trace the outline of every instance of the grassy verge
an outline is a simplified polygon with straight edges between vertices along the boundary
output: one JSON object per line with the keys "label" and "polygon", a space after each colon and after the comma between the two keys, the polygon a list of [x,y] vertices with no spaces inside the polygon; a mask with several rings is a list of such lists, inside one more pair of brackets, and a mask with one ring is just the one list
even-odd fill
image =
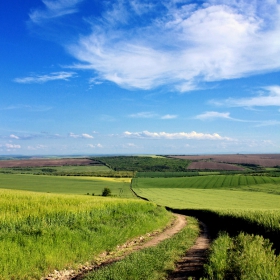
{"label": "grassy verge", "polygon": [[116,245],[121,244],[132,238],[163,227],[167,224],[172,215],[163,208],[158,207],[154,204],[136,200],[67,195],[44,194],[15,191],[0,190],[0,268],[1,274],[0,279],[38,279],[55,269],[59,270],[68,267],[76,267],[80,264],[91,260],[98,254],[104,251],[112,250]]}
{"label": "grassy verge", "polygon": [[88,280],[107,280],[111,279],[118,280],[124,279],[139,280],[137,279],[154,280],[163,279],[168,275],[166,274],[174,269],[174,263],[184,254],[186,250],[192,246],[199,233],[199,229],[197,221],[194,218],[188,217],[188,222],[187,227],[170,239],[164,241],[157,246],[139,251],[132,254],[123,260],[112,265],[100,269],[89,274],[85,279]]}
{"label": "grassy verge", "polygon": [[205,272],[206,270],[208,280],[223,280],[230,279],[251,280],[260,279],[273,280],[280,279],[280,257],[275,255],[273,250],[271,249],[272,245],[268,240],[260,236],[248,235],[241,233],[236,238],[231,238],[226,234],[221,234],[218,239],[215,240],[211,248],[209,258],[209,263],[205,267]]}

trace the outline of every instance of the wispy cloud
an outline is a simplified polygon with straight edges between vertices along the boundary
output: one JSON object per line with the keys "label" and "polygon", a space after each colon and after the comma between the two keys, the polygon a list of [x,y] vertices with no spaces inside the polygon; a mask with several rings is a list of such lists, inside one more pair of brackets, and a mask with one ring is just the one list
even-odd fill
{"label": "wispy cloud", "polygon": [[216,112],[212,111],[207,111],[209,112],[206,112],[202,114],[200,114],[194,117],[194,119],[206,120],[221,119],[232,119],[229,112],[223,113]]}
{"label": "wispy cloud", "polygon": [[266,121],[262,121],[255,125],[255,127],[259,127],[270,126],[278,126],[280,125],[280,121],[274,120],[270,120]]}
{"label": "wispy cloud", "polygon": [[153,118],[158,117],[158,114],[157,114],[153,112],[140,112],[138,113],[137,113],[129,115],[130,118]]}
{"label": "wispy cloud", "polygon": [[39,150],[43,150],[47,148],[47,147],[48,146],[39,144],[34,146],[29,145],[27,148],[29,150],[34,151]]}
{"label": "wispy cloud", "polygon": [[32,11],[29,15],[31,22],[38,24],[45,20],[56,18],[66,15],[72,14],[77,12],[77,7],[76,9],[77,4],[83,1],[84,0],[42,0],[43,3],[45,7],[41,9],[36,9]]}
{"label": "wispy cloud", "polygon": [[16,140],[21,139],[19,137],[13,134],[11,134],[10,137],[12,139],[18,139]]}
{"label": "wispy cloud", "polygon": [[52,109],[52,107],[40,105],[29,105],[17,104],[15,105],[11,105],[6,107],[0,108],[0,110],[25,110],[33,112],[41,112],[48,111]]}
{"label": "wispy cloud", "polygon": [[103,145],[99,143],[95,145],[93,144],[88,144],[87,146],[90,148],[103,148]]}
{"label": "wispy cloud", "polygon": [[171,119],[175,119],[179,116],[176,115],[172,115],[168,114],[161,117],[161,119],[165,120]]}
{"label": "wispy cloud", "polygon": [[169,119],[173,119],[177,118],[177,115],[172,115],[168,114],[161,116],[158,114],[154,112],[140,112],[138,113],[132,114],[127,117],[134,118],[145,118],[149,119],[154,118],[165,120]]}
{"label": "wispy cloud", "polygon": [[76,73],[74,72],[67,72],[61,71],[59,72],[54,72],[49,74],[41,75],[34,75],[26,77],[20,78],[16,78],[15,77],[14,82],[27,84],[36,83],[43,83],[51,81],[60,80],[66,80],[66,81],[73,77]]}
{"label": "wispy cloud", "polygon": [[223,100],[217,101],[213,100],[210,102],[216,105],[231,107],[253,107],[274,106],[280,106],[280,86],[278,85],[275,85],[271,86],[263,87],[261,91],[257,94],[259,95],[249,98],[241,98],[237,99],[231,98]]}
{"label": "wispy cloud", "polygon": [[251,121],[239,119],[231,117],[229,112],[224,112],[224,113],[213,111],[207,111],[207,112],[200,114],[194,117],[194,119],[198,119],[204,121],[210,121],[218,119],[231,120],[231,121],[244,122],[257,122],[255,121]]}
{"label": "wispy cloud", "polygon": [[92,139],[95,138],[91,135],[85,133],[81,134],[75,134],[71,132],[70,134],[69,132],[69,137],[74,138],[81,138]]}
{"label": "wispy cloud", "polygon": [[77,43],[68,46],[69,52],[82,63],[75,65],[76,68],[93,70],[98,80],[107,80],[126,88],[151,89],[161,85],[172,85],[173,89],[181,91],[190,91],[198,88],[201,82],[216,81],[247,76],[262,72],[267,72],[279,69],[280,65],[280,60],[275,58],[280,56],[280,42],[277,38],[280,32],[280,2],[267,0],[261,1],[251,1],[205,0],[201,5],[187,1],[136,1],[117,0],[106,3],[102,16],[91,21],[92,27],[92,34],[85,36],[81,36]]}
{"label": "wispy cloud", "polygon": [[9,152],[9,150],[20,149],[21,147],[21,145],[6,143],[8,144],[0,144],[1,149],[2,148],[6,148]]}
{"label": "wispy cloud", "polygon": [[151,132],[147,131],[137,132],[131,132],[127,131],[123,133],[124,137],[135,138],[139,138],[144,139],[142,138],[151,139],[185,139],[206,140],[225,140],[230,141],[234,140],[228,137],[224,137],[216,133],[211,134],[205,133],[200,133],[193,131],[188,133],[188,132],[171,133],[163,132]]}

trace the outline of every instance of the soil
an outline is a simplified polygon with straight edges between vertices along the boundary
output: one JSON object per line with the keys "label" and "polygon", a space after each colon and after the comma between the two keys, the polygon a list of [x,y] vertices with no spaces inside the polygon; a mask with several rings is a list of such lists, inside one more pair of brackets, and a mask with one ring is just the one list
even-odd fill
{"label": "soil", "polygon": [[269,167],[280,166],[280,154],[233,154],[229,155],[191,155],[173,156],[169,156],[171,157],[189,160],[196,161],[205,161],[232,164],[258,165],[264,167]]}
{"label": "soil", "polygon": [[191,249],[187,251],[185,256],[177,263],[175,271],[169,275],[168,280],[179,280],[188,279],[197,280],[202,279],[203,275],[203,265],[206,263],[207,253],[210,244],[210,240],[207,227],[204,223],[200,222],[200,228],[201,230],[200,235]]}
{"label": "soil", "polygon": [[140,250],[144,248],[155,246],[162,241],[171,237],[177,233],[185,227],[187,223],[186,216],[178,214],[174,214],[175,218],[171,225],[170,225],[161,232],[157,231],[141,236],[126,243],[120,246],[117,246],[117,250],[113,252],[104,252],[94,259],[93,263],[87,263],[80,266],[78,270],[71,269],[67,269],[60,271],[55,271],[46,277],[41,278],[41,280],[78,280],[82,279],[88,272],[99,268],[106,265],[113,263],[122,259],[136,250]]}

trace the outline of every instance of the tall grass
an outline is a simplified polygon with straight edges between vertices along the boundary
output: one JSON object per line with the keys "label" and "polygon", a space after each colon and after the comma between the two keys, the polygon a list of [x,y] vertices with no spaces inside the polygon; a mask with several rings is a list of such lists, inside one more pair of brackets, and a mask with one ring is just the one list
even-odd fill
{"label": "tall grass", "polygon": [[170,219],[170,214],[164,208],[158,207],[154,204],[136,200],[130,200],[111,198],[100,198],[84,196],[44,194],[4,190],[0,190],[0,268],[1,274],[0,279],[37,279],[56,269],[62,269],[66,267],[76,267],[81,263],[92,260],[94,256],[103,251],[113,249],[117,244],[121,244],[131,238],[165,226]]}
{"label": "tall grass", "polygon": [[229,279],[252,280],[260,279],[273,280],[280,279],[280,257],[275,255],[272,249],[272,244],[261,236],[255,235],[248,235],[241,233],[234,238],[230,238],[227,234],[221,234],[213,243],[211,247],[208,264],[204,265],[208,280],[225,280]]}

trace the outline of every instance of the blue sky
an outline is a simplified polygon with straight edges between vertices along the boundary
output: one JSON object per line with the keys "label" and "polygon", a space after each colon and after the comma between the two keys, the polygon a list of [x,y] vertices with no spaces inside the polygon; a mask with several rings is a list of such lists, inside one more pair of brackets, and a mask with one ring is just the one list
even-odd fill
{"label": "blue sky", "polygon": [[23,1],[12,0],[0,2],[0,92],[1,96],[0,111],[0,155],[20,154],[24,155],[111,154],[168,154],[241,153],[280,153],[280,2],[276,0],[257,0],[253,1],[231,0],[186,1],[180,0],[159,1],[133,0],[100,1],[94,0],[29,0]]}

